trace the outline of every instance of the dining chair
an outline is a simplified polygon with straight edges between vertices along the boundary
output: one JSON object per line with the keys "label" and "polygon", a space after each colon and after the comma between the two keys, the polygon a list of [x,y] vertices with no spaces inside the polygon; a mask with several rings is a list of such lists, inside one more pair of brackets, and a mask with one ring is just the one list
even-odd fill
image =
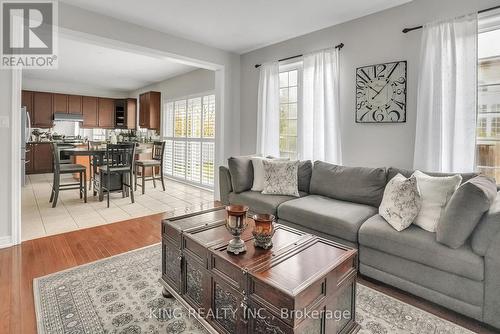
{"label": "dining chair", "polygon": [[[156,188],[156,180],[160,180],[162,184],[163,191],[165,191],[165,186],[163,172],[163,168],[165,145],[165,141],[157,141],[153,143],[152,156],[152,160],[137,160],[135,163],[135,167],[134,171],[135,177],[135,190],[137,190],[138,182],[138,178],[141,178],[141,184],[139,185],[142,189],[142,194],[145,194],[145,181],[153,181],[154,188]],[[152,168],[152,176],[148,179],[145,174],[147,168]],[[160,178],[156,177],[156,168],[159,167]],[[141,174],[142,175],[138,176],[138,168],[141,168]]]}
{"label": "dining chair", "polygon": [[[79,164],[70,164],[66,163],[61,165],[60,158],[60,149],[57,143],[52,143],[53,163],[54,168],[53,177],[53,183],[49,203],[52,203],[52,208],[55,208],[57,204],[59,193],[59,191],[69,190],[73,190],[78,189],[80,194],[80,199],[83,198],[85,203],[87,203],[87,195],[86,172],[86,166]],[[67,183],[61,184],[61,174],[72,174],[77,172],[79,175],[79,183]]]}
{"label": "dining chair", "polygon": [[128,143],[126,144],[106,144],[105,164],[99,167],[100,181],[106,181],[104,182],[100,182],[101,186],[101,191],[105,191],[107,194],[107,207],[109,208],[110,203],[111,181],[111,175],[120,175],[121,179],[121,186],[122,196],[125,197],[126,192],[125,188],[130,191],[131,202],[134,203],[134,196],[132,183],[133,181],[133,172],[135,157],[135,153],[136,143]]}

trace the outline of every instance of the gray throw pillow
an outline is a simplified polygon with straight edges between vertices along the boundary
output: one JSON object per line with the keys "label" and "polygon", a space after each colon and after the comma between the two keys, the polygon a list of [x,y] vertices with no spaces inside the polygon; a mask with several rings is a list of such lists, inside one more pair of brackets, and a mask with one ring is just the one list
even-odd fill
{"label": "gray throw pillow", "polygon": [[310,185],[312,173],[312,163],[309,159],[305,161],[301,161],[299,162],[298,171],[298,187],[299,191],[305,192],[309,193],[310,189]]}
{"label": "gray throw pillow", "polygon": [[386,183],[386,172],[384,168],[349,167],[336,165],[319,161],[315,161],[312,173],[310,188],[310,193],[330,197],[336,199],[379,207],[382,199]]}
{"label": "gray throw pillow", "polygon": [[494,180],[486,176],[481,175],[471,179],[460,186],[451,197],[439,221],[436,230],[436,237],[437,241],[454,249],[461,247],[469,237],[479,222],[484,213],[488,211],[497,194],[497,188]]}
{"label": "gray throw pillow", "polygon": [[253,184],[253,167],[251,159],[252,156],[240,156],[236,157],[232,157],[228,159],[228,168],[231,175],[231,182],[234,193],[240,193],[251,189]]}

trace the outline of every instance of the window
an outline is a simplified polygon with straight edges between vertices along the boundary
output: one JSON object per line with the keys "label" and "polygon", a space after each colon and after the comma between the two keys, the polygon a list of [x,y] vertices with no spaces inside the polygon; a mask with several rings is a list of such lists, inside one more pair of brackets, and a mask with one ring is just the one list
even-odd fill
{"label": "window", "polygon": [[478,51],[479,64],[478,67],[478,105],[477,128],[477,167],[478,171],[487,175],[494,177],[500,182],[500,16],[498,12],[488,14],[488,17],[481,18],[479,22]]}
{"label": "window", "polygon": [[279,87],[280,85],[280,156],[292,159],[293,160],[297,159],[297,143],[299,102],[299,78],[301,69],[300,64],[294,63],[296,64],[285,65],[280,68]]}
{"label": "window", "polygon": [[214,188],[214,165],[215,143],[215,95],[210,95],[198,96],[172,101],[168,101],[165,103],[163,123],[163,135],[166,142],[164,172],[166,175],[194,184],[209,188]]}

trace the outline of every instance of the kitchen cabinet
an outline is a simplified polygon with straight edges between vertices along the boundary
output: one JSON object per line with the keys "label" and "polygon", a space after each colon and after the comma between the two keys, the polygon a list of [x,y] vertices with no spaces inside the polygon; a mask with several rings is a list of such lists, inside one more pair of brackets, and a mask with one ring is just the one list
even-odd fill
{"label": "kitchen cabinet", "polygon": [[27,157],[29,154],[29,157],[31,164],[26,166],[26,173],[30,174],[51,173],[53,170],[53,160],[52,147],[51,143],[31,143],[26,147],[29,147],[30,152],[27,153]]}
{"label": "kitchen cabinet", "polygon": [[161,99],[161,92],[150,91],[140,95],[139,104],[139,126],[142,128],[153,129],[159,132],[160,128],[160,121]]}
{"label": "kitchen cabinet", "polygon": [[34,161],[33,156],[34,148],[34,144],[28,143],[26,145],[25,165],[25,173],[28,174],[33,174],[34,172]]}
{"label": "kitchen cabinet", "polygon": [[115,126],[114,107],[115,109],[114,103],[114,99],[108,98],[98,98],[98,124],[100,128],[114,128]]}
{"label": "kitchen cabinet", "polygon": [[82,114],[82,96],[78,95],[68,95],[68,113],[71,114]]}
{"label": "kitchen cabinet", "polygon": [[68,95],[64,94],[59,94],[55,93],[54,95],[53,93],[53,103],[54,113],[68,113]]}
{"label": "kitchen cabinet", "polygon": [[83,123],[82,128],[96,128],[99,126],[98,121],[98,97],[82,96],[82,107],[83,119]]}
{"label": "kitchen cabinet", "polygon": [[41,128],[49,128],[53,126],[53,94],[44,92],[33,92],[33,126]]}
{"label": "kitchen cabinet", "polygon": [[22,101],[21,103],[24,108],[25,106],[28,113],[29,113],[31,124],[29,124],[33,127],[34,126],[33,107],[33,92],[31,91],[27,91],[23,90],[22,93]]}
{"label": "kitchen cabinet", "polygon": [[136,129],[137,115],[137,100],[134,98],[130,98],[128,99],[127,100],[127,114],[126,119],[127,129]]}

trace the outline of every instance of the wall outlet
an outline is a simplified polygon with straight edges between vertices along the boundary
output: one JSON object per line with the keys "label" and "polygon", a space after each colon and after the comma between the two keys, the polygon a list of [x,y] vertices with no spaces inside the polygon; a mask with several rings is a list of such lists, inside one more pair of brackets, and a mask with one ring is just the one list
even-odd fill
{"label": "wall outlet", "polygon": [[9,128],[10,125],[10,121],[9,116],[0,116],[0,128]]}

